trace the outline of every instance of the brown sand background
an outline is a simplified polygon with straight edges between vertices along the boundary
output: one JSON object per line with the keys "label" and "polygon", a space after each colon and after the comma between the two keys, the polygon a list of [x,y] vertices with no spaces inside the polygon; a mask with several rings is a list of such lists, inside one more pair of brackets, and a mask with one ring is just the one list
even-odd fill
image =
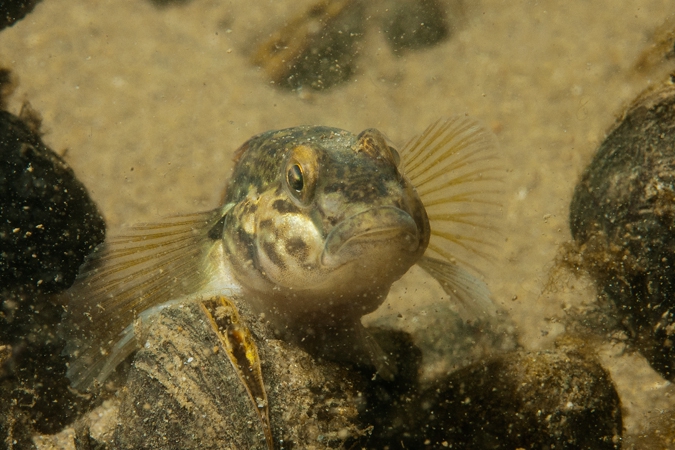
{"label": "brown sand background", "polygon": [[[64,155],[100,207],[111,229],[127,223],[153,220],[167,214],[215,208],[230,169],[233,151],[246,139],[262,131],[303,124],[330,125],[355,132],[374,126],[401,144],[442,115],[467,114],[479,118],[496,132],[509,176],[505,184],[505,216],[503,230],[503,263],[490,267],[487,280],[498,304],[514,319],[522,346],[532,350],[549,348],[564,329],[560,321],[568,307],[593,299],[593,291],[582,282],[567,285],[562,291],[541,295],[560,244],[569,240],[568,208],[575,182],[621,109],[644,88],[663,79],[665,68],[638,75],[631,67],[650,42],[652,32],[666,20],[675,21],[675,5],[672,0],[466,1],[457,32],[438,47],[394,57],[374,19],[363,42],[356,77],[328,92],[295,94],[275,89],[247,58],[258,37],[266,35],[312,1],[195,0],[179,7],[159,8],[144,0],[85,1],[45,0],[28,17],[0,34],[0,63],[12,68],[20,83],[9,105],[16,114],[26,99],[44,116],[45,143]],[[623,353],[621,346],[603,345],[601,359],[616,381],[626,413],[624,419],[628,434],[637,434],[662,412],[675,410],[672,386],[654,373],[639,355]],[[373,1],[373,7],[386,8],[386,1]]]}

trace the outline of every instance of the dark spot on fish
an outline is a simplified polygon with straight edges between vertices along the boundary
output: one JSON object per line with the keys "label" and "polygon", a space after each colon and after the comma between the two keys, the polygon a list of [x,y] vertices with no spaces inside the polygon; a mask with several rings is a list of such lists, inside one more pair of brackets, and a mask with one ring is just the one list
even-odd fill
{"label": "dark spot on fish", "polygon": [[262,242],[262,248],[269,258],[271,262],[272,262],[283,270],[286,266],[283,260],[276,251],[275,246],[274,248],[274,243],[270,242]]}
{"label": "dark spot on fish", "polygon": [[208,233],[208,237],[213,240],[218,240],[222,238],[225,224],[225,221],[227,216],[226,215],[222,217],[221,217],[215,225],[210,229]]}
{"label": "dark spot on fish", "polygon": [[326,218],[326,219],[331,226],[335,226],[340,220],[338,217],[334,216],[330,216]]}
{"label": "dark spot on fish", "polygon": [[262,220],[259,224],[259,229],[268,229],[273,227],[273,221],[270,219],[264,219],[266,220]]}
{"label": "dark spot on fish", "polygon": [[235,242],[237,246],[237,250],[240,255],[245,255],[248,259],[255,260],[255,255],[254,236],[248,233],[242,228],[237,228],[235,232],[236,237]]}
{"label": "dark spot on fish", "polygon": [[350,167],[347,165],[341,165],[333,169],[335,173],[333,180],[334,179],[339,180],[343,180],[347,178],[350,172]]}
{"label": "dark spot on fish", "polygon": [[360,202],[368,204],[375,204],[378,200],[386,197],[388,193],[386,188],[386,184],[380,180],[376,180],[373,182],[366,182],[362,181],[348,185],[346,189],[342,193],[346,202],[350,203],[355,202]]}
{"label": "dark spot on fish", "polygon": [[341,192],[344,190],[345,184],[344,182],[337,182],[335,183],[329,184],[325,186],[323,190],[324,194],[328,194],[337,192]]}
{"label": "dark spot on fish", "polygon": [[273,202],[272,207],[278,212],[282,214],[291,213],[297,213],[301,210],[291,202],[280,199]]}
{"label": "dark spot on fish", "polygon": [[299,237],[295,237],[288,240],[285,247],[287,253],[294,256],[300,260],[306,260],[308,256],[308,247],[306,243]]}

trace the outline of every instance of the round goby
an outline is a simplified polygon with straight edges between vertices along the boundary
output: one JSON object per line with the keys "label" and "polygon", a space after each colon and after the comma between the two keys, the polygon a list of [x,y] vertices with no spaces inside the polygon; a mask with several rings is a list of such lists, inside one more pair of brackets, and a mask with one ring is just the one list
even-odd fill
{"label": "round goby", "polygon": [[[368,129],[357,135],[336,128],[304,126],[263,133],[250,139],[236,152],[234,172],[227,183],[222,205],[213,211],[173,217],[160,223],[139,225],[111,237],[90,256],[65,301],[67,305],[62,331],[68,341],[66,352],[70,357],[68,375],[76,389],[88,389],[97,381],[102,383],[116,366],[143,343],[141,330],[166,306],[186,302],[202,302],[215,327],[219,321],[217,309],[232,304],[228,299],[245,302],[255,314],[264,315],[282,339],[298,344],[314,356],[375,369],[380,376],[392,379],[397,371],[360,321],[362,316],[375,310],[384,300],[391,286],[415,263],[441,283],[445,291],[472,316],[494,312],[486,285],[470,272],[473,258],[490,253],[491,218],[498,205],[494,200],[499,173],[494,136],[472,120],[464,117],[438,121],[397,151],[378,130]],[[227,325],[220,332],[234,364],[255,369],[255,351],[245,338],[247,332]]]}

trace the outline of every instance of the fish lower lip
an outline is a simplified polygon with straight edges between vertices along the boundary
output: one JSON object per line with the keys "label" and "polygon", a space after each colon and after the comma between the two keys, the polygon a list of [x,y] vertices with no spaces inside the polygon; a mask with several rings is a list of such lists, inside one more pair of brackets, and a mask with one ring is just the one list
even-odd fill
{"label": "fish lower lip", "polygon": [[[368,246],[389,246],[396,251],[403,251],[414,252],[420,247],[418,226],[410,215],[399,208],[386,206],[373,208],[354,215],[344,220],[331,231],[326,240],[321,262],[325,265],[335,265],[362,256],[369,256],[364,248]],[[389,244],[382,243],[388,240]]]}

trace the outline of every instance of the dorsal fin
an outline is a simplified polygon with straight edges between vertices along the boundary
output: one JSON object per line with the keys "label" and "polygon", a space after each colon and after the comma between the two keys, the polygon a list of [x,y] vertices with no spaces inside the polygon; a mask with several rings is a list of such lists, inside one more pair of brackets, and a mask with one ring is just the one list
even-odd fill
{"label": "dorsal fin", "polygon": [[71,359],[67,374],[76,389],[88,389],[95,380],[102,382],[119,363],[135,350],[137,345],[134,333],[134,322],[141,317],[146,320],[148,311],[174,299],[197,292],[207,286],[213,274],[209,273],[206,259],[217,242],[208,235],[227,212],[223,207],[213,211],[172,217],[161,223],[138,225],[118,236],[114,236],[95,250],[82,267],[75,283],[66,294],[66,311],[60,333],[68,340],[64,351]]}

